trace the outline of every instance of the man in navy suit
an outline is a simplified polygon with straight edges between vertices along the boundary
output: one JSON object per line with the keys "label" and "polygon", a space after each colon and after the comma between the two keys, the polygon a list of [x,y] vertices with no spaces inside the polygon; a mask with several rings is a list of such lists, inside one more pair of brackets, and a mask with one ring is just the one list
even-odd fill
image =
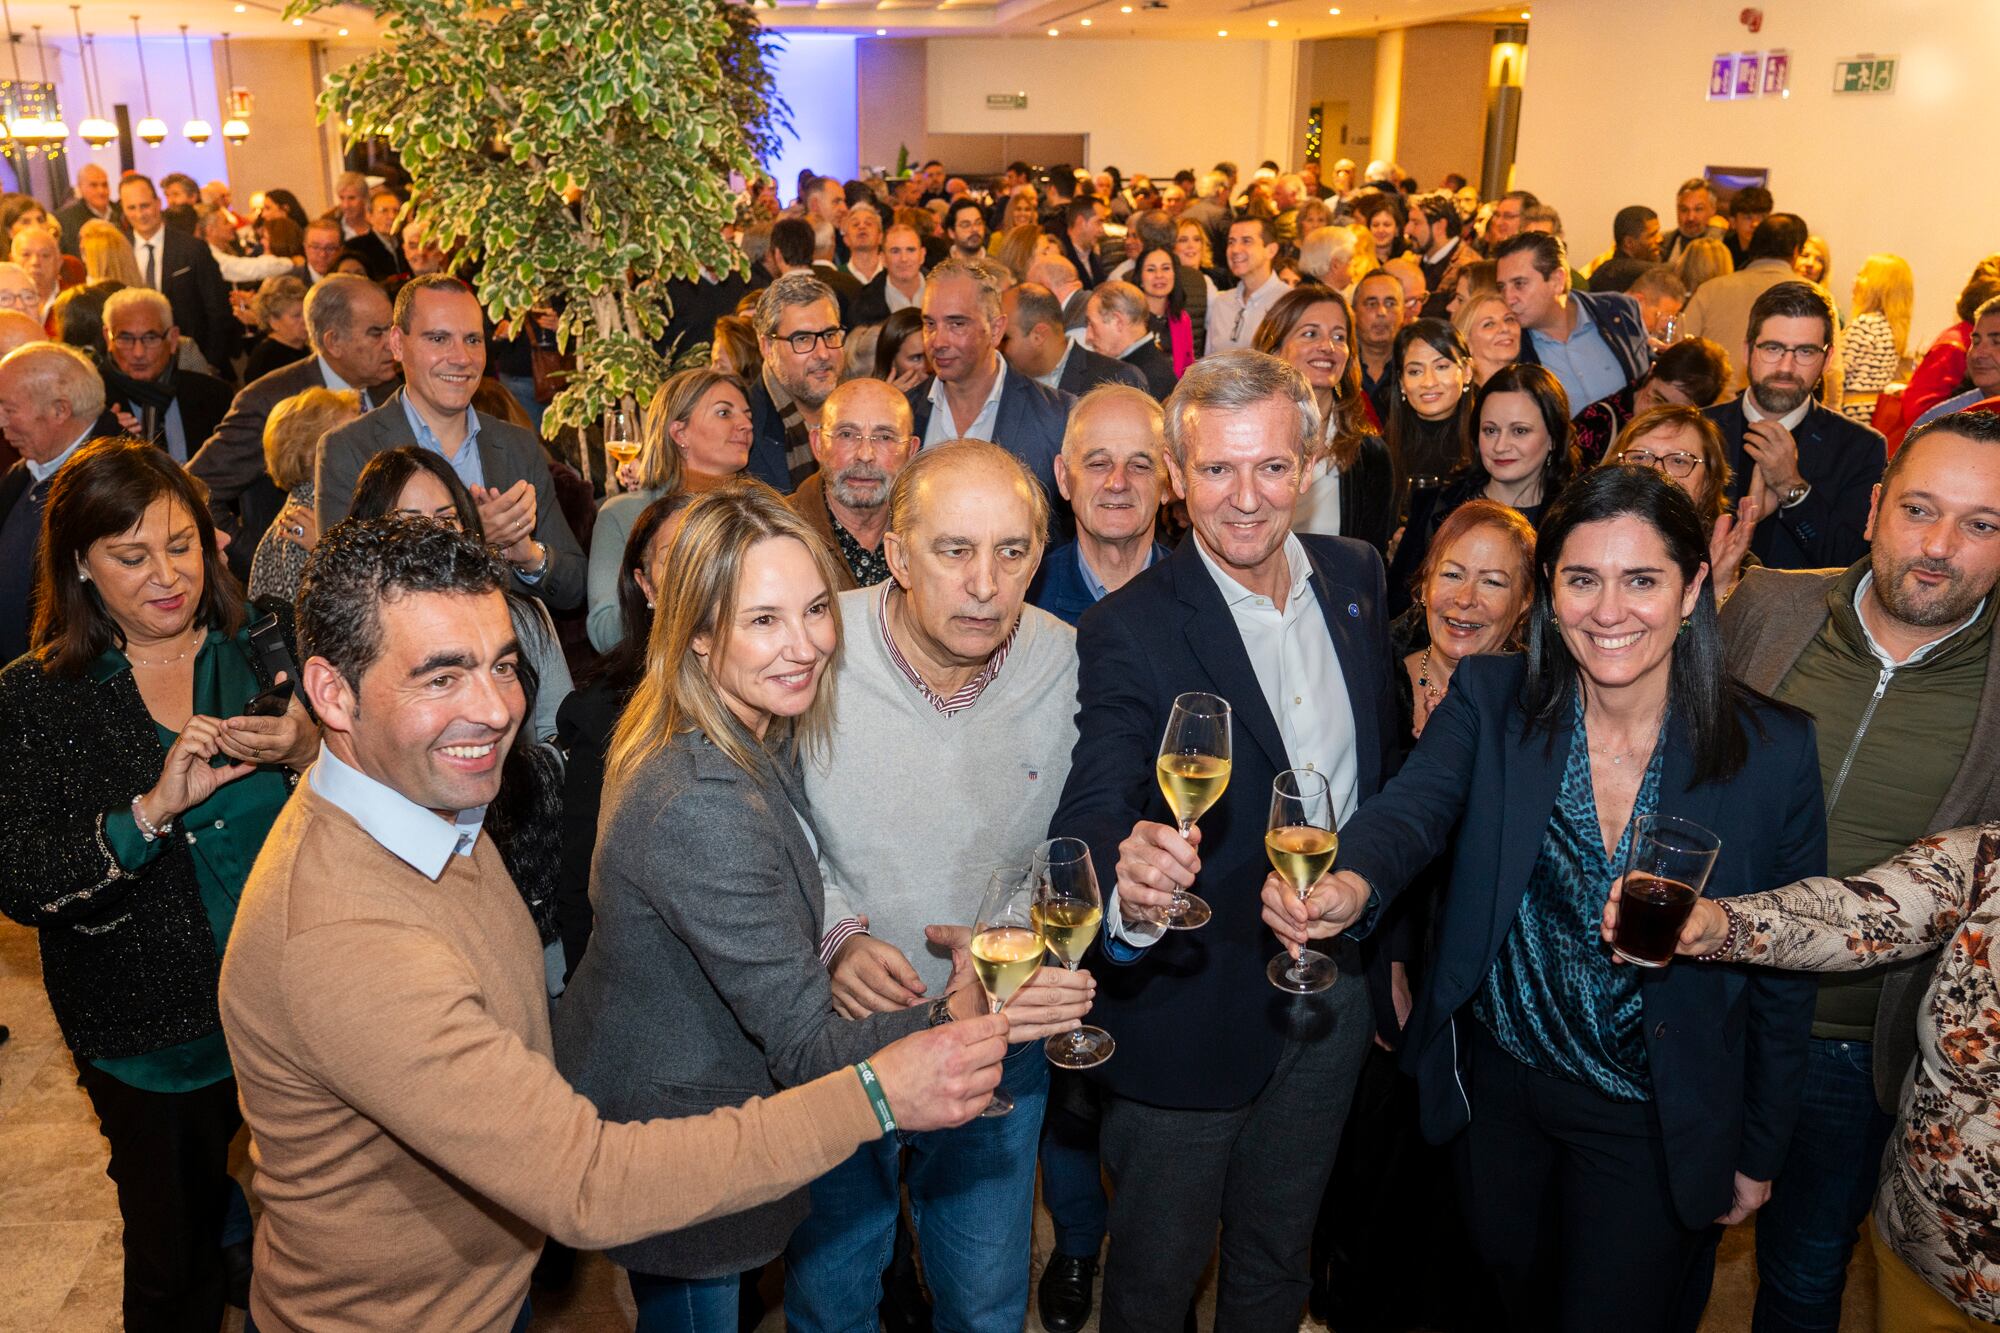
{"label": "man in navy suit", "polygon": [[952,257],[932,270],[926,284],[922,306],[924,342],[936,375],[909,391],[915,431],[925,447],[960,438],[982,439],[1000,445],[1023,462],[1055,503],[1054,468],[1073,398],[1013,371],[999,352],[1006,325],[1001,296],[1009,281],[1004,269],[989,259]]}
{"label": "man in navy suit", "polygon": [[810,428],[838,381],[845,335],[835,292],[810,271],[792,270],[775,279],[760,295],[752,317],[763,357],[760,377],[749,386],[754,435],[746,472],[788,495],[817,470],[810,439]]}
{"label": "man in navy suit", "polygon": [[1071,411],[1056,474],[1058,491],[1072,511],[1077,539],[1049,549],[1030,588],[1029,601],[1074,626],[1088,609],[1170,554],[1156,539],[1158,514],[1167,482],[1162,407],[1143,390],[1122,382],[1101,385],[1082,396]]}
{"label": "man in navy suit", "polygon": [[[1102,1321],[1107,1331],[1179,1327],[1222,1224],[1217,1327],[1267,1330],[1295,1325],[1308,1293],[1308,1240],[1372,1029],[1368,996],[1352,946],[1338,945],[1341,978],[1318,995],[1285,996],[1265,979],[1278,942],[1260,923],[1256,897],[1269,870],[1263,840],[1274,777],[1309,765],[1328,779],[1338,820],[1384,781],[1393,729],[1383,567],[1374,549],[1351,539],[1293,535],[1289,526],[1317,417],[1310,389],[1296,370],[1266,354],[1245,350],[1209,357],[1190,369],[1164,408],[1170,472],[1194,529],[1178,550],[1084,614],[1079,627],[1079,742],[1051,832],[1088,841],[1108,892],[1094,1020],[1116,1036],[1117,1055],[1096,1071],[1104,1091],[1100,1150],[1113,1187]],[[1213,692],[1231,703],[1234,729],[1232,782],[1190,838],[1179,834],[1154,781],[1156,751],[1177,694]],[[1158,918],[1175,887],[1197,888],[1214,913],[1201,929],[1170,933]]]}
{"label": "man in navy suit", "polygon": [[1742,396],[1707,410],[1725,437],[1734,500],[1755,496],[1760,517],[1750,548],[1767,568],[1816,569],[1851,565],[1868,551],[1866,530],[1872,493],[1886,469],[1886,446],[1883,435],[1817,403],[1814,395],[1831,349],[1834,319],[1832,304],[1820,288],[1802,281],[1787,281],[1771,287],[1752,304],[1745,345],[1748,385]]}
{"label": "man in navy suit", "polygon": [[1007,322],[1000,349],[1011,369],[1050,388],[1078,397],[1103,383],[1122,383],[1144,388],[1144,373],[1066,336],[1060,305],[1048,289],[1030,281],[1008,287],[1001,298]]}

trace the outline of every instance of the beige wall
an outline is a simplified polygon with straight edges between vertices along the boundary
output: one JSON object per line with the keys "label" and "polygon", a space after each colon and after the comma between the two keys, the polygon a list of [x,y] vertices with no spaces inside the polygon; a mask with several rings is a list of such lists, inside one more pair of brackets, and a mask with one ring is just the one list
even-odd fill
{"label": "beige wall", "polygon": [[[296,194],[310,217],[331,207],[331,179],[338,166],[329,134],[316,123],[315,96],[319,83],[315,44],[306,40],[231,41],[236,83],[252,92],[251,136],[242,144],[226,146],[228,174],[238,209],[246,207],[251,193],[282,187]],[[227,99],[227,75],[218,49],[215,73],[219,99]]]}
{"label": "beige wall", "polygon": [[[1305,43],[1301,56],[1306,105],[1318,102],[1327,108],[1321,159],[1328,165],[1346,156],[1364,166],[1370,155],[1376,41],[1372,37],[1327,39]],[[1338,109],[1345,106],[1344,120]]]}
{"label": "beige wall", "polygon": [[1442,176],[1453,171],[1477,182],[1484,135],[1486,92],[1493,29],[1491,25],[1449,24],[1408,29],[1405,40],[1396,161],[1426,189],[1437,186]]}

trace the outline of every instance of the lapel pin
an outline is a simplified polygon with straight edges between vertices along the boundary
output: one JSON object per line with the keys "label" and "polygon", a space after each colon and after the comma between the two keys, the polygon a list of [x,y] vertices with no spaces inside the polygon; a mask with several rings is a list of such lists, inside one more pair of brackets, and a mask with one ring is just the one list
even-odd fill
{"label": "lapel pin", "polygon": [[1358,618],[1360,615],[1360,610],[1358,603],[1350,602],[1347,607],[1347,612],[1350,617]]}

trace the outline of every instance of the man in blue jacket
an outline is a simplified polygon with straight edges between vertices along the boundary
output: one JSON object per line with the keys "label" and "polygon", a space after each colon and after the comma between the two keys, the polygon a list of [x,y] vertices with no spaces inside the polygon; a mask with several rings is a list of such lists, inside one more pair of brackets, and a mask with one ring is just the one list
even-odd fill
{"label": "man in blue jacket", "polygon": [[1049,549],[1029,593],[1029,601],[1074,626],[1085,611],[1169,553],[1156,539],[1158,516],[1166,482],[1162,408],[1149,394],[1128,384],[1103,384],[1082,396],[1071,411],[1056,472],[1057,489],[1074,516],[1076,540]]}
{"label": "man in blue jacket", "polygon": [[774,280],[760,295],[752,316],[764,364],[759,378],[749,386],[754,434],[746,472],[787,495],[818,468],[811,449],[810,428],[838,381],[845,335],[834,290],[809,272],[795,269]]}
{"label": "man in blue jacket", "polygon": [[1567,394],[1573,417],[1589,405],[1638,382],[1651,367],[1651,348],[1642,313],[1636,299],[1622,293],[1592,293],[1571,291],[1565,243],[1558,237],[1542,232],[1524,232],[1501,244],[1496,255],[1501,297],[1520,322],[1524,334],[1519,359],[1522,363],[1543,365],[1558,379]]}

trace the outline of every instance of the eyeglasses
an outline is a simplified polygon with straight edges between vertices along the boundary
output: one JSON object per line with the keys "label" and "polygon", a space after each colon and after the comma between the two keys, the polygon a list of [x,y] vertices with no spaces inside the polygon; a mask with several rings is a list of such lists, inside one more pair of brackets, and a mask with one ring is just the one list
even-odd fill
{"label": "eyeglasses", "polygon": [[836,326],[819,330],[802,330],[786,335],[777,335],[781,340],[787,343],[794,354],[803,356],[811,353],[817,343],[823,342],[829,350],[839,350],[845,342],[845,331]]}
{"label": "eyeglasses", "polygon": [[0,308],[10,309],[23,313],[34,314],[38,312],[39,302],[33,294],[26,291],[0,290]]}
{"label": "eyeglasses", "polygon": [[857,448],[864,440],[878,450],[892,450],[906,437],[893,430],[877,430],[866,433],[853,426],[838,426],[830,432],[830,438],[843,449]]}
{"label": "eyeglasses", "polygon": [[120,332],[112,336],[112,341],[120,348],[127,351],[139,348],[150,350],[162,344],[168,336],[161,332],[149,332],[138,334]]}
{"label": "eyeglasses", "polygon": [[1620,455],[1618,462],[1653,468],[1678,478],[1685,478],[1706,461],[1698,455],[1682,451],[1662,454],[1643,449],[1629,448]]}
{"label": "eyeglasses", "polygon": [[1760,341],[1751,348],[1758,358],[1769,363],[1781,362],[1788,354],[1801,364],[1816,362],[1825,356],[1828,350],[1827,345],[1790,345],[1774,341]]}

